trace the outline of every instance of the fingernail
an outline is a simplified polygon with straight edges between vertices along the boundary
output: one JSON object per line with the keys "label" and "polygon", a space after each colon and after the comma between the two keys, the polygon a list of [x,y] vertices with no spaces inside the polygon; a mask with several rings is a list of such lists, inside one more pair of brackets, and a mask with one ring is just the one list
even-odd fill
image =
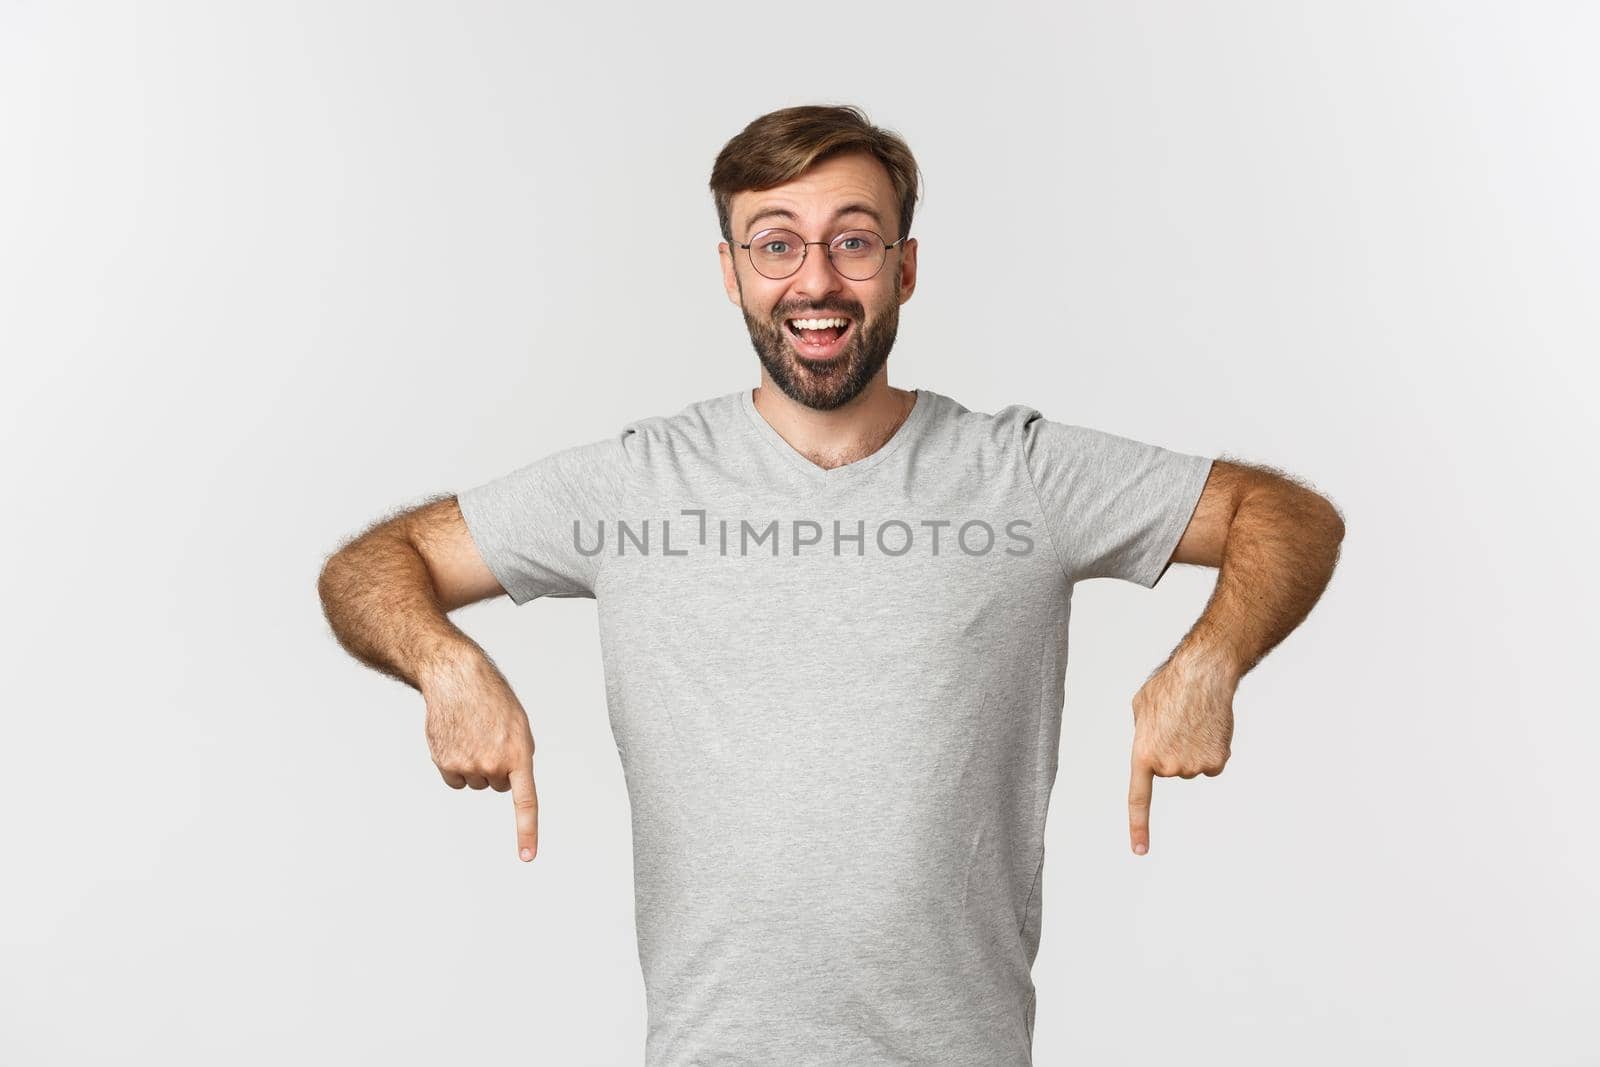
{"label": "fingernail", "polygon": [[1147,845],[1142,842],[1134,844],[1134,850],[1136,854],[1142,855],[1147,852]]}
{"label": "fingernail", "polygon": [[528,861],[532,859],[532,853],[529,848],[523,847],[520,852],[521,860]]}

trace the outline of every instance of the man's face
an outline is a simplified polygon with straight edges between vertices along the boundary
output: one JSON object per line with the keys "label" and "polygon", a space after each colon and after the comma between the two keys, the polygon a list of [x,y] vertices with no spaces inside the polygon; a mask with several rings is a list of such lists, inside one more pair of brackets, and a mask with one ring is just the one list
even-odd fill
{"label": "man's face", "polygon": [[[834,268],[823,245],[811,244],[798,272],[777,281],[756,272],[746,250],[719,243],[725,287],[730,300],[742,309],[757,356],[778,388],[797,402],[818,410],[832,410],[851,401],[882,371],[896,337],[899,306],[910,298],[915,286],[916,240],[889,249],[879,273],[864,282],[846,278]],[[826,159],[789,183],[765,190],[737,192],[730,203],[730,223],[735,242],[746,243],[763,230],[781,228],[799,235],[801,240],[828,242],[847,229],[871,229],[889,243],[900,237],[898,204],[886,168],[868,153],[854,153]],[[819,346],[806,344],[789,325],[793,319],[845,318],[849,323],[835,343]]]}

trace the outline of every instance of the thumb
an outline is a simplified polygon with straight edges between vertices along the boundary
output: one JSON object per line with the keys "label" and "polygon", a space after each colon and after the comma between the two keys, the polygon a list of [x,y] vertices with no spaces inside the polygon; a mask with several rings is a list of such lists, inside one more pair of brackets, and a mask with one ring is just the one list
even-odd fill
{"label": "thumb", "polygon": [[1149,815],[1153,786],[1153,769],[1135,757],[1132,762],[1129,796],[1129,823],[1132,848],[1135,854],[1144,855],[1149,849]]}
{"label": "thumb", "polygon": [[531,753],[527,765],[511,771],[509,777],[514,806],[517,831],[519,857],[525,861],[531,861],[537,853],[538,804],[532,768]]}

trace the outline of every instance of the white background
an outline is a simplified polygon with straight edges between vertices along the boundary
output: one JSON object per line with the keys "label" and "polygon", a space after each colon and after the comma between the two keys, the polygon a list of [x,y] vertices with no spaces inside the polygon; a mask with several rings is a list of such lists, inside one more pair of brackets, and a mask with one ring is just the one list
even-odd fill
{"label": "white background", "polygon": [[893,384],[943,391],[976,411],[1027,402],[1054,419],[1282,469],[1331,497],[1349,525],[1338,574],[1312,617],[1240,685],[1233,759],[1219,778],[1157,780],[1150,856],[1127,848],[1128,699],[1203,607],[1215,573],[1176,566],[1155,591],[1100,581],[1078,588],[1060,772],[1049,823],[1035,1051],[1039,1064],[1596,1064],[1597,932],[1595,361],[1600,355],[1596,7],[1582,4],[1259,2],[960,6],[283,3],[0,4],[0,324],[5,502],[0,1057],[7,1062],[637,1064],[644,1034],[624,785],[606,718],[592,601],[486,602],[454,617],[500,661],[533,716],[542,813],[540,858],[517,862],[509,795],[447,789],[428,758],[419,695],[346,657],[323,622],[313,584],[325,555],[378,516],[758,379],[758,362],[719,281],[709,169],[722,144],[761,112],[795,103],[854,103],[910,141],[928,179],[915,224],[922,273],[889,368]]}

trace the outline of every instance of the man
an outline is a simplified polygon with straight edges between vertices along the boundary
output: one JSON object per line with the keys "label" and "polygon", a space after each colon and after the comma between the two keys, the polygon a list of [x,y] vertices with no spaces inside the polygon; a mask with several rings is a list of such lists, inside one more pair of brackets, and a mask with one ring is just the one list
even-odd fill
{"label": "man", "polygon": [[1145,853],[1153,776],[1217,775],[1230,755],[1233,694],[1241,676],[1303,619],[1331,575],[1343,527],[1326,499],[1277,474],[1048,420],[1026,405],[980,414],[931,389],[899,390],[886,377],[900,309],[915,291],[917,242],[909,236],[918,172],[907,145],[850,107],[794,107],[760,117],[726,145],[713,168],[724,288],[742,313],[761,365],[760,384],[626,426],[379,525],[329,558],[319,585],[328,617],[348,651],[423,693],[431,754],[449,786],[512,791],[521,858],[538,849],[532,738],[525,711],[487,655],[447,619],[447,612],[494,595],[596,598],[608,705],[632,803],[639,954],[648,998],[647,1062],[1028,1064],[1031,1060],[1046,807],[1055,776],[1073,583],[1102,576],[1155,586],[1172,561],[1220,567],[1216,589],[1196,625],[1137,693],[1129,802],[1132,851]]}

